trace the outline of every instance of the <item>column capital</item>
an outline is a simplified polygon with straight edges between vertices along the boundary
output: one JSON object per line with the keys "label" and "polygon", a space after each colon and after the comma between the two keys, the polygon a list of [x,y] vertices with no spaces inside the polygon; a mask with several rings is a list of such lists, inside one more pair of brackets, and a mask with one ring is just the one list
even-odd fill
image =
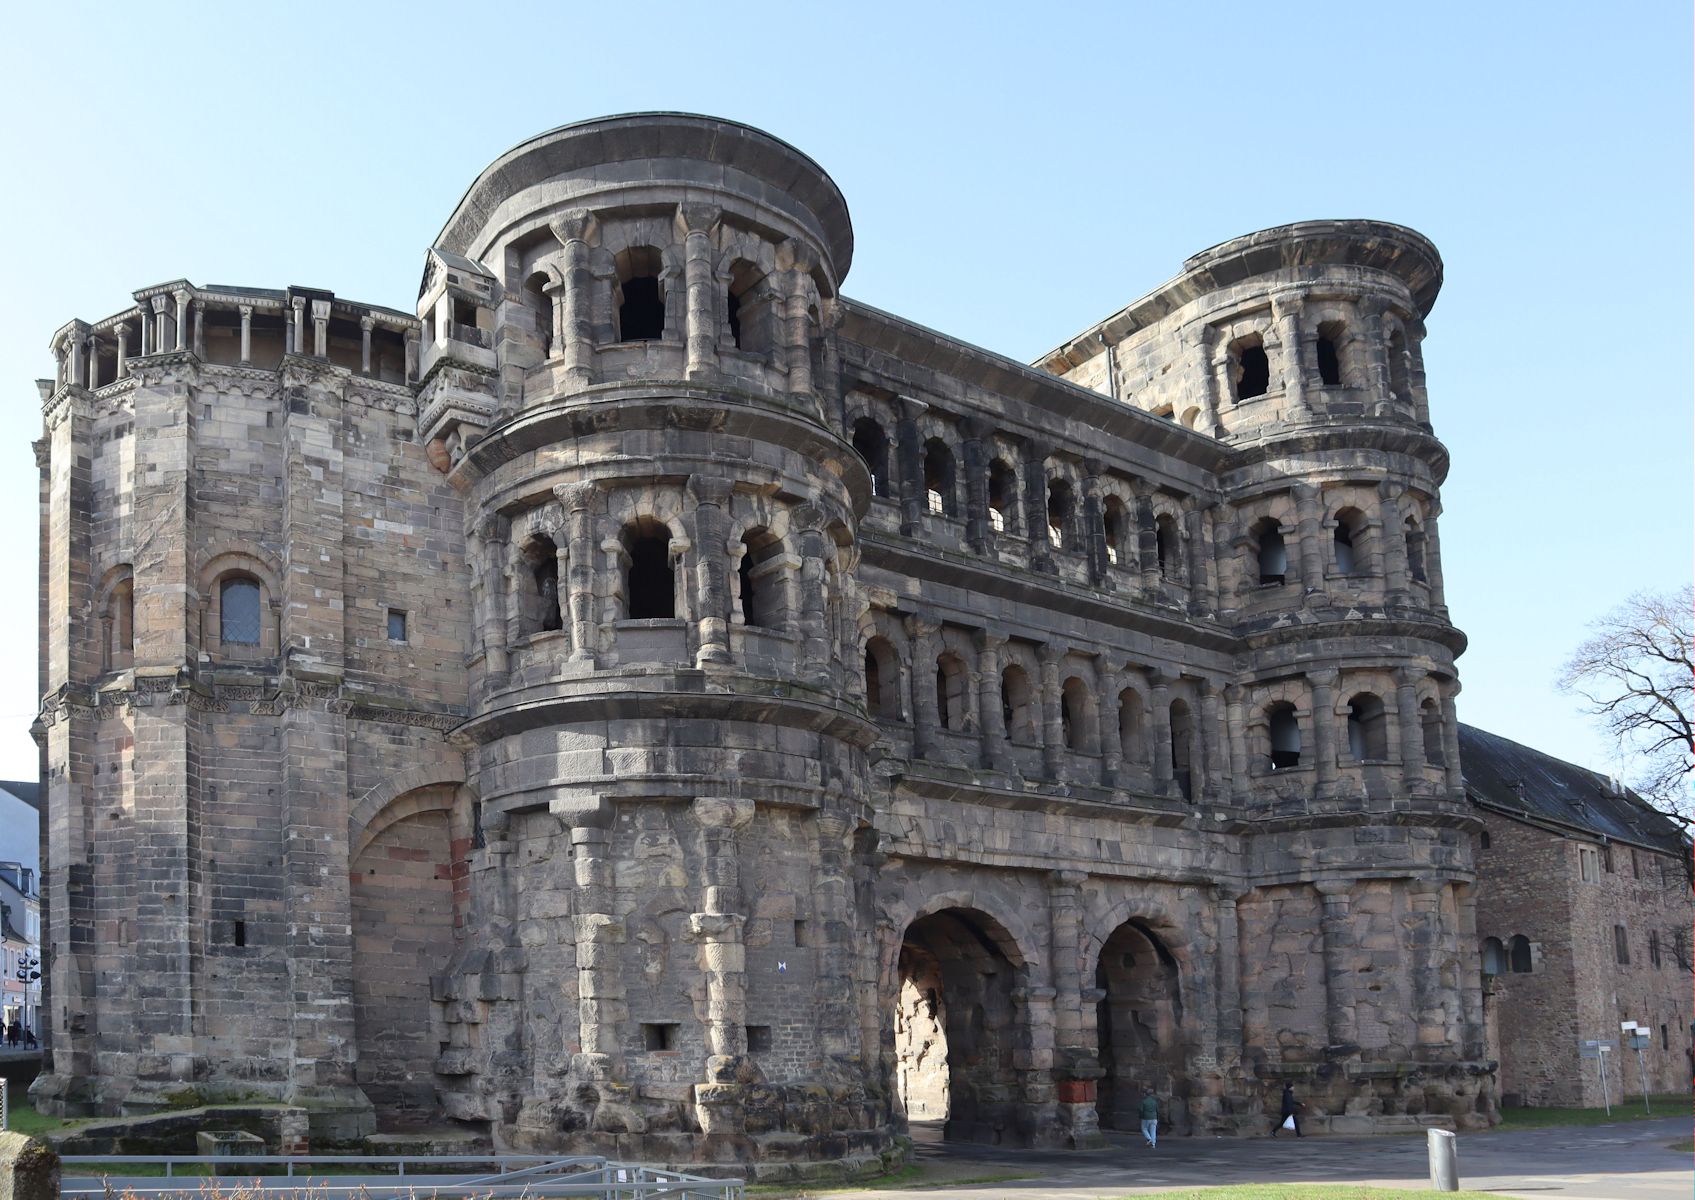
{"label": "column capital", "polygon": [[375,326],[375,319],[368,314],[361,317],[359,322],[361,330],[367,333],[371,332]]}
{"label": "column capital", "polygon": [[901,394],[896,396],[896,405],[902,418],[915,421],[927,411],[929,406],[926,402],[909,395]]}
{"label": "column capital", "polygon": [[599,231],[599,220],[592,211],[585,209],[570,210],[555,217],[549,224],[550,230],[563,246],[573,242],[592,243]]}
{"label": "column capital", "polygon": [[975,636],[976,645],[981,650],[988,651],[997,650],[1005,645],[1009,640],[1008,635],[1003,632],[986,628],[978,630]]}
{"label": "column capital", "polygon": [[1350,899],[1354,881],[1348,880],[1326,880],[1314,881],[1313,887],[1327,902]]}
{"label": "column capital", "polygon": [[1306,293],[1296,290],[1285,290],[1272,293],[1270,300],[1274,319],[1282,320],[1290,316],[1299,316],[1304,309],[1306,301]]}
{"label": "column capital", "polygon": [[696,473],[690,475],[686,484],[686,491],[695,501],[697,505],[712,505],[723,506],[728,504],[733,487],[732,481],[725,477]]}
{"label": "column capital", "polygon": [[165,294],[162,293],[151,296],[150,301],[153,312],[158,315],[163,315],[169,307],[170,297]]}
{"label": "column capital", "polygon": [[592,483],[579,482],[556,485],[553,490],[554,495],[567,511],[582,511],[591,507],[598,489],[596,484]]}
{"label": "column capital", "polygon": [[934,635],[940,632],[942,625],[941,621],[932,611],[924,610],[907,616],[904,621],[908,634],[915,639]]}
{"label": "column capital", "polygon": [[1336,688],[1340,686],[1340,671],[1336,668],[1325,668],[1316,670],[1308,670],[1307,675],[1310,686],[1316,689],[1321,687]]}
{"label": "column capital", "polygon": [[255,307],[251,304],[239,304],[237,307],[240,315],[244,320],[248,320],[252,317]]}
{"label": "column capital", "polygon": [[1427,674],[1424,670],[1411,666],[1404,665],[1394,668],[1393,675],[1398,687],[1414,687]]}
{"label": "column capital", "polygon": [[699,797],[690,805],[690,811],[698,823],[704,827],[735,830],[747,825],[753,818],[755,811],[754,800],[746,797]]}
{"label": "column capital", "polygon": [[179,303],[185,303],[192,298],[192,294],[190,290],[185,288],[177,288],[172,293],[172,297]]}
{"label": "column capital", "polygon": [[677,205],[675,216],[676,231],[679,236],[686,237],[691,234],[709,234],[719,221],[721,216],[721,210],[715,205],[703,202],[684,202]]}
{"label": "column capital", "polygon": [[1089,876],[1087,872],[1073,869],[1061,869],[1050,872],[1048,877],[1051,891],[1065,890],[1076,891],[1086,882]]}
{"label": "column capital", "polygon": [[1043,666],[1057,665],[1069,651],[1069,647],[1057,641],[1050,640],[1038,644],[1038,657]]}
{"label": "column capital", "polygon": [[810,273],[818,264],[816,252],[809,244],[799,239],[791,237],[784,240],[777,248],[776,262],[779,269],[797,271]]}

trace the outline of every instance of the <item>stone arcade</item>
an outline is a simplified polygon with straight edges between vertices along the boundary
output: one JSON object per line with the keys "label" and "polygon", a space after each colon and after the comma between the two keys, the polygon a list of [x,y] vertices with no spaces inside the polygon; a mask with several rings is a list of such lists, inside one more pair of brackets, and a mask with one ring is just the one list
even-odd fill
{"label": "stone arcade", "polygon": [[894,1151],[909,1119],[944,1119],[950,1137],[1079,1147],[1132,1122],[1139,1087],[1160,1090],[1179,1134],[1260,1132],[1283,1080],[1295,1080],[1320,1128],[1360,1130],[1493,1120],[1474,927],[1472,832],[1458,765],[1454,659],[1465,643],[1444,608],[1437,518],[1448,457],[1429,425],[1420,342],[1442,273],[1434,247],[1410,229],[1366,221],[1307,222],[1204,250],[1169,282],[1028,367],[842,297],[854,241],[843,196],[815,162],[757,129],[703,117],[650,113],[565,126],[510,150],[473,182],[426,257],[417,317],[304,288],[149,286],[115,316],[58,330],[39,458],[51,1065],[33,1093],[51,1113],[144,1112],[187,1100],[283,1099],[309,1107],[320,1140],[393,1125],[457,1123],[509,1147],[765,1164],[866,1163]]}

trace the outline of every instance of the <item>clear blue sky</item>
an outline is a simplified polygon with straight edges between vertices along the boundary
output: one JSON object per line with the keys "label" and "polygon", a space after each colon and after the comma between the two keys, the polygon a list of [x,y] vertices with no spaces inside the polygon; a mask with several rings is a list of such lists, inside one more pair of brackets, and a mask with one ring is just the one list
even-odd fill
{"label": "clear blue sky", "polygon": [[823,163],[847,195],[858,239],[848,295],[1026,360],[1169,278],[1186,255],[1238,234],[1302,218],[1373,217],[1412,225],[1436,241],[1448,268],[1426,342],[1433,423],[1453,454],[1441,530],[1451,611],[1472,642],[1462,662],[1461,719],[1602,769],[1607,750],[1551,682],[1586,623],[1634,589],[1671,587],[1691,577],[1691,22],[1688,0],[1631,4],[1209,5],[644,4],[531,6],[346,3],[180,5],[158,1],[117,6],[12,5],[0,59],[7,283],[0,291],[0,371],[12,399],[0,409],[0,578],[0,778],[34,777],[36,478],[29,443],[41,433],[34,379],[52,374],[46,339],[64,320],[108,316],[138,287],[173,278],[257,286],[316,285],[358,299],[411,308],[423,253],[468,182],[494,156],[540,130],[591,116],[649,108],[698,111],[746,121],[788,140]]}

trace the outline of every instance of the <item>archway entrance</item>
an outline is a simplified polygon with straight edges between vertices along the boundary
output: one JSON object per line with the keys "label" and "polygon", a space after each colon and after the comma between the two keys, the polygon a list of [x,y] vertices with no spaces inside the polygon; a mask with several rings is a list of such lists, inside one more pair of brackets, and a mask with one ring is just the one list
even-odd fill
{"label": "archway entrance", "polygon": [[1095,983],[1102,994],[1097,1010],[1097,1033],[1100,1061],[1105,1073],[1097,1090],[1097,1112],[1102,1128],[1134,1131],[1138,1126],[1137,1105],[1145,1089],[1154,1089],[1171,1119],[1183,1130],[1185,1126],[1187,1083],[1182,1035],[1183,1009],[1178,962],[1160,936],[1139,920],[1128,921],[1118,927],[1101,948]]}
{"label": "archway entrance", "polygon": [[1028,1144],[1030,1125],[1015,1064],[1017,1052],[1028,1045],[1027,1032],[1017,1022],[1013,997],[1022,966],[1005,931],[988,916],[973,910],[952,908],[915,920],[906,932],[898,960],[899,979],[895,1025],[897,1095],[910,1122],[939,1122],[944,1139],[992,1144]]}

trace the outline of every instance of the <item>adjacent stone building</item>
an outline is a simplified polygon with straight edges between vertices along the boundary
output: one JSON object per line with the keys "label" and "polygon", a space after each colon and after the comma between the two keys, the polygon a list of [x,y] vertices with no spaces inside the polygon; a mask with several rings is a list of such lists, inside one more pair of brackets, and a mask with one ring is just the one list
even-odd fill
{"label": "adjacent stone building", "polygon": [[[1601,1108],[1604,1101],[1599,1063],[1580,1057],[1581,1042],[1606,1039],[1616,1044],[1607,1066],[1610,1101],[1641,1092],[1644,1075],[1650,1092],[1687,1091],[1695,1071],[1691,1002],[1691,931],[1695,924],[1689,844],[1681,829],[1617,781],[1468,725],[1461,725],[1461,751],[1468,793],[1483,823],[1477,854],[1478,931],[1491,1059],[1498,1060],[1503,1103]],[[1645,1027],[1650,1041],[1638,1058],[1619,1028],[1627,1020]]]}
{"label": "adjacent stone building", "polygon": [[1442,274],[1436,250],[1408,228],[1330,220],[1265,230],[1201,252],[1167,283],[1028,367],[841,296],[854,244],[844,198],[817,163],[757,129],[702,117],[651,113],[569,125],[511,149],[474,180],[426,256],[416,316],[314,290],[155,285],[114,315],[55,333],[56,378],[42,382],[42,740],[49,813],[51,1067],[33,1093],[48,1112],[143,1111],[173,1102],[273,1096],[310,1106],[319,1138],[408,1122],[453,1121],[508,1146],[776,1164],[865,1162],[890,1152],[910,1113],[977,1141],[1087,1146],[1154,1086],[1181,1134],[1258,1132],[1283,1081],[1295,1080],[1321,1129],[1486,1124],[1496,1105],[1478,970],[1471,813],[1461,784],[1454,660],[1465,644],[1444,607],[1437,521],[1448,454],[1431,433],[1420,347]]}

